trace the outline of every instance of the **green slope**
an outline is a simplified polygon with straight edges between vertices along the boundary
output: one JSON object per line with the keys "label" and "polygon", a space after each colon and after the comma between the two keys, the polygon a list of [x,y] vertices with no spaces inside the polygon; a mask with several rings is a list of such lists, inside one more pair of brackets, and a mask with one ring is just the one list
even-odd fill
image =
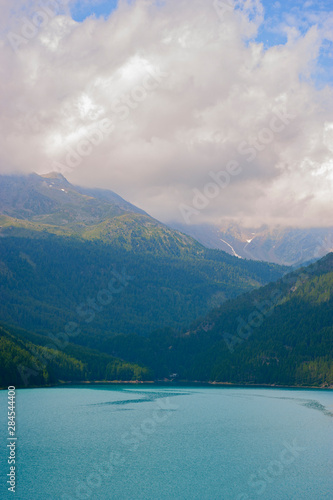
{"label": "green slope", "polygon": [[69,344],[64,351],[52,349],[46,346],[49,340],[37,335],[18,329],[9,329],[0,326],[0,389],[12,385],[19,387],[40,386],[62,382],[78,382],[91,380],[126,381],[135,380],[140,381],[152,379],[152,372],[146,368],[126,362],[103,353]]}
{"label": "green slope", "polygon": [[331,253],[319,262],[286,276],[281,280],[227,302],[207,315],[203,320],[196,322],[186,334],[180,335],[168,330],[144,340],[134,336],[119,336],[104,343],[100,348],[115,355],[126,355],[128,360],[145,363],[153,369],[157,377],[168,377],[170,373],[178,373],[180,379],[246,384],[272,384],[292,386],[333,386],[333,254]]}
{"label": "green slope", "polygon": [[[179,329],[189,325],[191,321],[228,299],[280,277],[285,268],[263,263],[239,260],[220,251],[208,250],[193,239],[162,224],[111,191],[81,188],[72,185],[60,174],[51,173],[45,176],[34,174],[26,176],[0,176],[0,289],[2,296],[0,307],[0,321],[43,333],[62,331],[68,321],[82,322],[82,333],[76,341],[93,346],[100,338],[117,333],[135,333],[146,335],[162,325]],[[100,304],[88,308],[87,301],[97,300],[105,291],[115,270],[119,273],[124,269],[132,278],[128,286],[105,307]]]}
{"label": "green slope", "polygon": [[55,353],[50,347],[50,342],[56,338],[12,328],[0,328],[0,381],[3,386],[7,384],[22,385],[22,367],[24,365],[23,376],[29,376],[28,385],[42,385],[59,381],[100,380],[146,380],[167,378],[176,373],[176,379],[191,381],[294,386],[333,387],[333,254],[330,254],[319,262],[285,276],[280,280],[229,301],[211,312],[203,319],[194,323],[191,329],[183,334],[164,328],[147,337],[134,334],[95,337],[96,350],[70,343]]}
{"label": "green slope", "polygon": [[[33,174],[29,176],[0,176],[0,321],[12,327],[20,327],[46,338],[51,334],[62,339],[62,334],[74,321],[78,331],[70,346],[65,349],[57,366],[67,365],[65,372],[72,372],[72,377],[105,377],[105,362],[101,363],[102,373],[97,372],[94,354],[88,354],[81,346],[103,349],[109,339],[123,338],[126,345],[130,334],[140,353],[146,340],[137,341],[137,335],[146,337],[161,327],[172,328],[178,333],[188,327],[192,321],[228,300],[280,278],[286,269],[275,265],[238,259],[220,251],[207,249],[193,239],[162,224],[110,191],[86,189],[71,185],[59,174],[40,176]],[[14,358],[28,356],[25,345],[13,344],[13,338],[2,341]],[[61,370],[54,366],[52,373],[41,376],[40,383],[60,377]],[[120,358],[127,360],[133,355],[125,349]],[[120,376],[111,366],[108,375]],[[108,347],[108,356],[114,356],[112,345]],[[35,343],[43,344],[39,337]]]}
{"label": "green slope", "polygon": [[151,252],[167,255],[182,255],[191,252],[202,252],[202,247],[192,238],[169,228],[126,201],[111,191],[99,190],[91,190],[71,185],[64,177],[59,174],[52,173],[46,176],[41,176],[34,174],[25,177],[21,176],[0,176],[0,234],[5,236],[20,234],[20,230],[46,232],[58,235],[79,237],[86,240],[98,240],[135,252]]}
{"label": "green slope", "polygon": [[[94,346],[98,339],[116,333],[137,333],[145,335],[162,326],[183,328],[196,318],[230,298],[257,287],[281,276],[281,268],[262,263],[242,261],[217,251],[206,250],[201,246],[200,251],[181,256],[162,255],[157,252],[135,253],[97,240],[92,242],[79,239],[60,237],[48,234],[20,230],[27,236],[0,237],[0,317],[2,322],[42,333],[62,331],[68,321],[80,322],[82,333],[78,339],[82,343]],[[109,304],[105,291],[111,279],[116,279],[115,286],[122,291],[112,294]],[[131,276],[126,286],[121,287],[113,273],[123,273]],[[87,305],[92,300],[97,301],[97,305]]]}

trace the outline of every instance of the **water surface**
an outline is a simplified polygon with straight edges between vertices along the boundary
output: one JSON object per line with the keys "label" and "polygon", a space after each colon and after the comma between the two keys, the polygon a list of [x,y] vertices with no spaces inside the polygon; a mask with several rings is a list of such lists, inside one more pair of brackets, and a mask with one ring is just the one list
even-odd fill
{"label": "water surface", "polygon": [[84,499],[155,500],[197,500],[294,499],[333,499],[333,391],[205,387],[108,386],[100,386],[33,389],[17,391],[17,490],[15,496],[7,491],[5,475],[8,471],[6,444],[6,391],[0,393],[1,422],[0,437],[1,446],[0,455],[2,478],[0,498],[14,498],[18,500]]}

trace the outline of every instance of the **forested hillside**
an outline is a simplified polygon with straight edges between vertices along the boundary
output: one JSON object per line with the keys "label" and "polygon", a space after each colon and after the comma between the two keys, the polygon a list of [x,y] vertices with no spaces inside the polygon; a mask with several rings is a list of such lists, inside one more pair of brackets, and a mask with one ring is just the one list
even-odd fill
{"label": "forested hillside", "polygon": [[129,336],[119,336],[107,341],[100,348],[115,355],[121,355],[126,352],[128,360],[147,364],[154,370],[157,377],[161,378],[177,372],[177,379],[246,384],[269,384],[286,385],[333,386],[333,254],[331,253],[317,263],[285,276],[282,280],[227,302],[201,320],[196,322],[186,334],[178,335],[171,331],[163,331],[143,341],[139,337]]}
{"label": "forested hillside", "polygon": [[[167,227],[110,191],[90,190],[73,186],[58,174],[39,176],[34,174],[26,177],[0,176],[0,321],[6,328],[1,332],[2,382],[6,372],[19,383],[17,366],[37,367],[36,384],[54,383],[59,380],[116,379],[164,379],[176,373],[175,379],[256,384],[315,385],[332,384],[332,293],[333,287],[332,254],[311,266],[281,278],[288,269],[272,264],[238,259],[218,250],[207,249],[191,238]],[[51,358],[48,363],[40,364],[39,357]]]}
{"label": "forested hillside", "polygon": [[4,328],[0,326],[0,387],[5,387],[13,384],[17,387],[40,386],[62,382],[74,382],[96,380],[108,380],[112,381],[121,380],[131,381],[129,380],[142,381],[152,379],[152,372],[148,369],[93,350],[73,345],[67,345],[65,352],[47,347],[48,339],[21,330]]}
{"label": "forested hillside", "polygon": [[[164,380],[214,382],[241,384],[264,384],[294,386],[333,387],[333,253],[317,263],[285,276],[279,281],[228,301],[201,320],[196,321],[187,333],[180,333],[169,328],[162,328],[146,337],[135,334],[115,334],[107,336],[98,336],[94,339],[96,350],[70,343],[57,351],[50,349],[50,340],[47,336],[12,328],[0,329],[1,357],[1,382],[4,386],[10,380],[21,386],[27,372],[29,385],[43,385],[60,381],[103,380]],[[22,377],[22,366],[27,368]]]}
{"label": "forested hillside", "polygon": [[[71,185],[62,175],[53,173],[43,176],[33,174],[26,176],[0,176],[0,288],[1,294],[0,321],[40,333],[61,332],[69,320],[81,323],[81,332],[76,341],[93,347],[99,338],[115,334],[132,333],[147,335],[161,326],[179,329],[189,326],[190,322],[228,299],[281,277],[285,269],[279,266],[233,258],[224,252],[207,249],[191,238],[162,224],[111,191],[83,188]],[[121,278],[122,273],[130,278]]]}
{"label": "forested hillside", "polygon": [[[68,321],[78,321],[82,327],[82,343],[89,343],[83,337],[90,336],[93,345],[97,337],[118,333],[136,333],[146,335],[163,325],[177,328],[181,328],[227,299],[257,287],[281,276],[281,268],[262,263],[240,261],[217,251],[202,249],[202,253],[180,257],[156,255],[152,253],[137,254],[99,241],[91,242],[73,238],[58,237],[47,233],[30,233],[25,237],[0,237],[0,288],[1,292],[0,317],[2,322],[42,333],[62,331]],[[124,283],[120,282],[124,272]],[[114,284],[109,286],[110,280],[114,280]],[[90,301],[96,301],[92,306]]]}

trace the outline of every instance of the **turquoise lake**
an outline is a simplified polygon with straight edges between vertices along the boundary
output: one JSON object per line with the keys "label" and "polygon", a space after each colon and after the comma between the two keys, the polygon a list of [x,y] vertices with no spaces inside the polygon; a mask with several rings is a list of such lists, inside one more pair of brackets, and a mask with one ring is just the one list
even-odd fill
{"label": "turquoise lake", "polygon": [[0,498],[23,500],[116,499],[123,500],[191,500],[300,499],[316,500],[333,498],[333,391],[219,387],[164,387],[141,385],[100,385],[18,390],[16,395],[17,427],[17,485],[15,494],[8,492],[6,482],[9,467],[7,463],[7,391],[0,391],[1,420],[0,437],[1,482]]}

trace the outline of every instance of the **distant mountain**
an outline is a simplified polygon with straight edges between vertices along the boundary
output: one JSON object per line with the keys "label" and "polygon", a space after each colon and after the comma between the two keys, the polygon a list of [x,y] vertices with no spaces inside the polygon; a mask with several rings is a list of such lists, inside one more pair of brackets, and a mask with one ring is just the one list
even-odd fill
{"label": "distant mountain", "polygon": [[55,173],[41,176],[33,174],[26,176],[0,176],[0,234],[16,234],[15,229],[25,229],[33,231],[42,231],[59,235],[80,237],[89,240],[96,239],[111,243],[136,252],[143,251],[158,251],[162,253],[186,253],[189,248],[198,247],[198,243],[191,238],[169,228],[151,217],[143,211],[124,200],[112,191],[97,189],[87,189],[71,185],[61,174]]}
{"label": "distant mountain", "polygon": [[[109,216],[119,215],[126,212],[145,214],[146,213],[124,200],[114,192],[108,190],[84,188],[72,185],[59,173],[52,172],[44,175],[31,174],[26,176],[15,175],[11,176],[0,176],[0,213],[19,219],[35,220],[40,222],[44,216],[49,218],[51,213],[55,217],[52,223],[56,225],[60,222],[69,223],[68,216],[70,212],[70,221],[84,221],[88,224],[99,222]],[[60,214],[65,215],[62,220]]]}
{"label": "distant mountain", "polygon": [[278,281],[227,302],[193,324],[185,334],[177,334],[169,330],[165,330],[147,339],[140,339],[134,336],[121,336],[106,340],[100,347],[104,351],[120,357],[126,353],[127,359],[137,363],[143,363],[151,368],[159,378],[174,378],[187,381],[218,382],[240,384],[261,384],[295,386],[333,387],[333,252],[318,262],[289,274]]}
{"label": "distant mountain", "polygon": [[191,236],[208,248],[220,249],[232,255],[242,258],[276,263],[282,265],[297,266],[313,261],[322,257],[333,250],[333,227],[325,228],[312,228],[306,229],[277,226],[271,227],[265,225],[259,228],[246,228],[234,223],[227,223],[220,226],[204,225],[189,225],[178,223],[170,223],[170,226]]}
{"label": "distant mountain", "polygon": [[[192,238],[167,227],[127,202],[112,192],[75,187],[59,174],[44,176],[32,175],[28,176],[0,177],[1,212],[0,217],[0,320],[6,324],[27,329],[42,334],[61,332],[69,321],[81,323],[81,333],[74,342],[94,347],[98,341],[115,334],[135,332],[141,335],[147,335],[161,326],[179,329],[186,327],[196,318],[228,299],[279,278],[286,269],[275,265],[237,259],[221,251],[207,249]],[[109,292],[115,288],[121,292]]]}

